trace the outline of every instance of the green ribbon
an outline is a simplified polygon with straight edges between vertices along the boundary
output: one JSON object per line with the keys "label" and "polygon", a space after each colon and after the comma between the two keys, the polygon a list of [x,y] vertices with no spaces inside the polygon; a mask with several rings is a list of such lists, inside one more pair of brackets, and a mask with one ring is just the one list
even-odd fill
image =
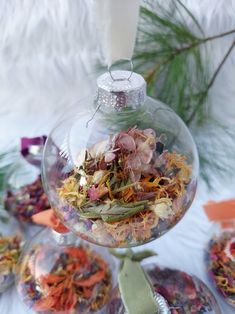
{"label": "green ribbon", "polygon": [[143,259],[156,255],[153,251],[148,250],[136,253],[129,249],[125,254],[120,254],[112,250],[111,249],[111,253],[118,258],[121,259],[121,263],[118,277],[119,287],[120,292],[122,300],[126,310],[127,314],[154,314],[158,312],[158,306],[154,298],[154,294],[152,286],[140,264]]}

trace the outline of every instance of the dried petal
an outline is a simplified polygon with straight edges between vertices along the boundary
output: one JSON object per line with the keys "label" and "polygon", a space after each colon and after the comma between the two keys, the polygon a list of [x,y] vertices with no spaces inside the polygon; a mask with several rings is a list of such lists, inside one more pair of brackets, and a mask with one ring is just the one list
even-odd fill
{"label": "dried petal", "polygon": [[149,164],[152,158],[153,154],[153,149],[152,151],[148,144],[145,143],[147,142],[143,143],[138,147],[137,152],[138,155],[140,159],[143,164]]}
{"label": "dried petal", "polygon": [[82,287],[90,287],[97,283],[103,279],[105,275],[105,271],[103,270],[99,271],[96,272],[96,273],[92,275],[87,279],[81,280],[74,282],[75,285],[79,287],[79,286]]}
{"label": "dried petal", "polygon": [[148,129],[144,129],[143,132],[143,134],[147,136],[147,137],[151,137],[155,138],[156,137],[156,133],[153,129],[149,128]]}
{"label": "dried petal", "polygon": [[98,170],[97,172],[96,170],[92,178],[92,183],[95,184],[99,184],[99,183],[103,177],[107,174],[107,171],[103,170]]}
{"label": "dried petal", "polygon": [[105,155],[105,162],[108,163],[112,162],[116,157],[115,153],[111,152],[107,152]]}
{"label": "dried petal", "polygon": [[140,169],[141,165],[141,161],[139,156],[134,154],[130,154],[127,158],[126,160],[125,167],[130,170],[136,170]]}
{"label": "dried petal", "polygon": [[100,142],[99,142],[92,146],[88,151],[89,155],[94,158],[96,158],[100,156],[106,152],[109,148],[110,144],[109,146],[109,140],[105,140]]}
{"label": "dried petal", "polygon": [[121,132],[117,138],[116,141],[116,147],[118,147],[122,150],[124,150],[130,152],[134,152],[136,148],[136,145],[134,139],[129,135],[127,133]]}
{"label": "dried petal", "polygon": [[150,209],[161,219],[167,219],[173,212],[171,206],[172,204],[170,200],[168,199],[159,199],[161,200],[157,200],[154,204],[150,206]]}
{"label": "dried petal", "polygon": [[109,192],[108,188],[103,184],[103,185],[96,187],[94,185],[88,189],[88,195],[90,200],[93,201],[97,200]]}

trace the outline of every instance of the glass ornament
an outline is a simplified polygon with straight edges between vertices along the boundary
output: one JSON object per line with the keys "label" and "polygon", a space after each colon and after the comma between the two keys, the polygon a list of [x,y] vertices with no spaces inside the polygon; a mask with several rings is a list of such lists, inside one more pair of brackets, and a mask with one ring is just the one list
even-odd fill
{"label": "glass ornament", "polygon": [[32,222],[32,216],[42,211],[51,208],[47,197],[43,189],[41,177],[40,172],[40,167],[36,167],[21,159],[15,165],[11,167],[9,172],[6,178],[6,192],[4,196],[4,205],[7,210],[12,214],[20,221],[26,223]]}
{"label": "glass ornament", "polygon": [[[38,313],[62,313],[60,314],[75,313],[83,314],[92,313],[104,313],[106,304],[109,300],[113,285],[115,284],[115,264],[112,258],[106,249],[87,244],[70,232],[62,234],[48,228],[41,231],[29,242],[24,247],[17,268],[16,286],[20,297],[27,307]],[[112,268],[113,274],[111,272]]]}
{"label": "glass ornament", "polygon": [[20,253],[23,237],[20,229],[18,223],[15,218],[9,215],[4,209],[0,208],[0,293],[2,293],[10,287],[14,283],[15,275],[15,269]]}
{"label": "glass ornament", "polygon": [[217,289],[217,290],[223,297],[226,302],[235,308],[235,227],[235,221],[231,221],[226,223],[227,227],[217,225],[214,229],[214,233],[208,245],[206,253],[206,263],[208,275],[210,280]]}
{"label": "glass ornament", "polygon": [[[213,314],[222,314],[216,300],[211,292],[205,284],[195,276],[192,276],[184,272],[177,270],[166,268],[162,268],[155,265],[145,265],[144,268],[153,288],[155,295],[155,297],[162,301],[157,303],[160,305],[158,313],[161,314],[200,314],[208,313]],[[121,299],[118,287],[116,287],[107,308],[107,314],[126,314],[125,308]]]}
{"label": "glass ornament", "polygon": [[128,247],[140,245],[158,238],[177,223],[183,216],[193,201],[196,189],[198,170],[198,157],[196,148],[190,132],[176,113],[163,103],[146,96],[146,83],[141,75],[127,71],[113,71],[111,76],[109,72],[100,76],[97,81],[97,91],[95,99],[91,97],[83,101],[81,105],[85,110],[70,114],[57,124],[50,134],[45,145],[43,157],[42,171],[44,187],[50,202],[56,213],[65,225],[80,237],[88,241],[108,247]]}

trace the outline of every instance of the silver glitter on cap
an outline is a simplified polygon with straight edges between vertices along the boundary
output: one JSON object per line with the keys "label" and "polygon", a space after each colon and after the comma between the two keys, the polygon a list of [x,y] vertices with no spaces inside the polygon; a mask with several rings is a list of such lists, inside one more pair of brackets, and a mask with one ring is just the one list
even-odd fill
{"label": "silver glitter on cap", "polygon": [[[171,314],[171,311],[169,306],[167,302],[163,296],[157,293],[154,293],[154,299],[156,303],[156,310],[155,314]],[[126,310],[125,312],[124,310],[124,314],[127,314]],[[147,314],[149,313],[144,313]]]}
{"label": "silver glitter on cap", "polygon": [[156,313],[157,314],[170,314],[171,312],[170,308],[167,302],[163,296],[157,293],[155,293],[154,296],[154,298],[158,307],[158,309]]}
{"label": "silver glitter on cap", "polygon": [[101,109],[105,111],[114,109],[118,111],[123,108],[130,107],[135,109],[142,105],[145,101],[146,97],[146,83],[143,77],[135,72],[116,70],[117,71],[108,72],[98,77],[97,82],[97,94],[95,100],[95,105]]}

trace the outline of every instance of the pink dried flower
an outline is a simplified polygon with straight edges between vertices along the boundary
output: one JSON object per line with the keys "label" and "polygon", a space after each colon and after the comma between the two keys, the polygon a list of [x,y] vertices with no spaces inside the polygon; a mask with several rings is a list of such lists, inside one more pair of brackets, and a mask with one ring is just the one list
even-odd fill
{"label": "pink dried flower", "polygon": [[147,177],[148,175],[152,175],[156,177],[160,176],[161,175],[159,171],[154,167],[152,163],[148,164],[142,164],[141,168],[141,172],[143,176]]}
{"label": "pink dried flower", "polygon": [[102,185],[97,187],[95,185],[91,186],[88,190],[88,193],[87,191],[90,201],[95,201],[102,197],[103,196],[108,193],[108,188],[106,186]]}
{"label": "pink dried flower", "polygon": [[116,142],[116,146],[120,147],[121,150],[130,153],[126,157],[124,168],[128,172],[132,181],[134,182],[138,181],[143,173],[146,175],[153,172],[153,168],[151,164],[151,160],[153,159],[153,155],[156,148],[156,137],[155,133],[152,129],[140,130],[136,128],[132,128],[125,132],[121,132],[117,137]]}
{"label": "pink dried flower", "polygon": [[168,152],[166,149],[161,155],[156,158],[154,163],[154,167],[158,168],[165,167],[165,166],[167,163],[167,156]]}
{"label": "pink dried flower", "polygon": [[115,141],[115,146],[123,151],[130,152],[132,152],[136,150],[136,145],[134,140],[132,136],[125,132],[120,132]]}
{"label": "pink dried flower", "polygon": [[138,129],[135,127],[136,128],[132,128],[127,131],[128,134],[132,136],[135,140],[138,138],[144,138],[144,139],[152,137],[152,138],[156,138],[156,134],[154,130],[149,128],[150,129],[146,129],[142,130]]}
{"label": "pink dried flower", "polygon": [[127,158],[125,164],[125,169],[130,175],[131,181],[134,182],[139,181],[139,180],[141,176],[141,161],[138,155],[134,154],[130,154]]}
{"label": "pink dried flower", "polygon": [[113,161],[116,157],[115,153],[113,152],[109,152],[105,153],[105,163],[109,163]]}
{"label": "pink dried flower", "polygon": [[153,156],[153,151],[150,147],[147,142],[145,142],[138,145],[136,153],[139,157],[140,158],[142,163],[145,164],[149,164]]}

